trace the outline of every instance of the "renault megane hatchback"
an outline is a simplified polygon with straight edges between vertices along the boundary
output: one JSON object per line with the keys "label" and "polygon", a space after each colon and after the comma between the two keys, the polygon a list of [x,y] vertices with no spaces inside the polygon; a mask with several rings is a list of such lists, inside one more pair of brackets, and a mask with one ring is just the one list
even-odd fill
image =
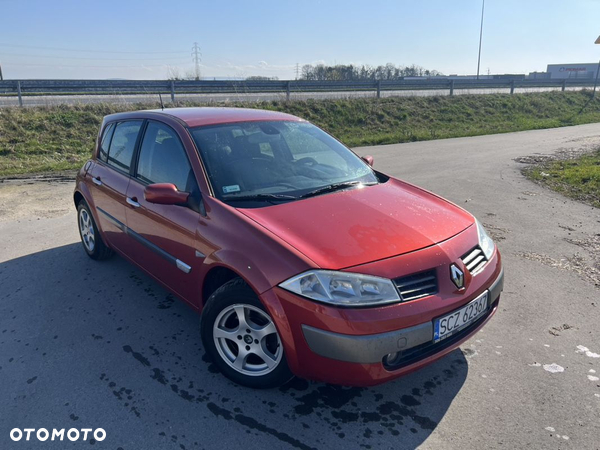
{"label": "renault megane hatchback", "polygon": [[324,131],[300,118],[277,112],[230,108],[178,108],[115,114],[104,118],[93,156],[78,173],[74,196],[83,248],[92,259],[103,259],[115,252],[145,271],[201,314],[200,332],[204,347],[225,376],[242,385],[263,388],[280,385],[295,376],[338,384],[366,386],[384,382],[415,370],[449,353],[481,328],[496,311],[504,282],[500,254],[480,223],[463,209],[427,191],[374,170],[372,157],[361,158]]}

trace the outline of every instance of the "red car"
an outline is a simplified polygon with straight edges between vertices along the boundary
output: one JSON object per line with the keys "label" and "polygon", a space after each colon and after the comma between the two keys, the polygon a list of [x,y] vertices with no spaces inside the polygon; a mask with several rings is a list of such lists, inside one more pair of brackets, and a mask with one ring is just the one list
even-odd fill
{"label": "red car", "polygon": [[262,388],[280,385],[295,376],[338,384],[363,386],[377,384],[411,372],[449,353],[485,325],[496,311],[504,282],[500,254],[480,223],[465,210],[427,191],[374,170],[372,157],[361,158],[328,134],[303,119],[277,112],[229,108],[179,108],[114,114],[104,118],[93,156],[78,173],[74,196],[83,248],[92,259],[103,259],[115,252],[145,271],[201,314],[200,330],[204,348],[224,374],[238,384]]}

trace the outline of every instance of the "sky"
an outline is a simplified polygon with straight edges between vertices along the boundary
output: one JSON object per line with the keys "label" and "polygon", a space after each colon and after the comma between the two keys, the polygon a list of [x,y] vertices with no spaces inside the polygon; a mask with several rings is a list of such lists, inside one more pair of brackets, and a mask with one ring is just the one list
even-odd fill
{"label": "sky", "polygon": [[[296,77],[296,64],[368,64],[373,66],[389,63],[404,66],[415,64],[447,74],[476,74],[482,0],[361,0],[294,0],[213,1],[195,0],[146,1],[130,0],[77,1],[57,0],[0,0],[0,63],[5,79],[50,78],[125,79],[165,79],[175,74],[182,76],[195,73],[191,53],[194,41],[198,43],[201,54],[200,71],[203,78],[245,77],[254,75],[292,79]],[[600,60],[600,45],[593,45],[600,32],[600,0],[486,0],[480,73],[526,73],[545,70],[549,63],[590,63]]]}

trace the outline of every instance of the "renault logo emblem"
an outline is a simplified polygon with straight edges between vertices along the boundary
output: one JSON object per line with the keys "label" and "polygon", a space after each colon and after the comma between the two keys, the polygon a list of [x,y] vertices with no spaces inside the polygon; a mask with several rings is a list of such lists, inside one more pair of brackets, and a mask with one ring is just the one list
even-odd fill
{"label": "renault logo emblem", "polygon": [[451,280],[458,289],[462,289],[464,286],[464,274],[455,264],[451,264],[450,269]]}

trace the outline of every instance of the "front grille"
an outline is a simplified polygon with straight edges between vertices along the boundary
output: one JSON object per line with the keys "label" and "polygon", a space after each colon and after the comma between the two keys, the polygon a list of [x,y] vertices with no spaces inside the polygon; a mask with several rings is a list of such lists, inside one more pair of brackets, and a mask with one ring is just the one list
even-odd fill
{"label": "front grille", "polygon": [[408,301],[436,294],[438,291],[438,286],[436,272],[435,270],[430,270],[428,271],[419,273],[394,279],[393,281],[399,292],[402,298],[402,301]]}
{"label": "front grille", "polygon": [[478,246],[477,246],[461,257],[462,262],[472,275],[475,275],[481,271],[485,265],[487,261],[482,249]]}

